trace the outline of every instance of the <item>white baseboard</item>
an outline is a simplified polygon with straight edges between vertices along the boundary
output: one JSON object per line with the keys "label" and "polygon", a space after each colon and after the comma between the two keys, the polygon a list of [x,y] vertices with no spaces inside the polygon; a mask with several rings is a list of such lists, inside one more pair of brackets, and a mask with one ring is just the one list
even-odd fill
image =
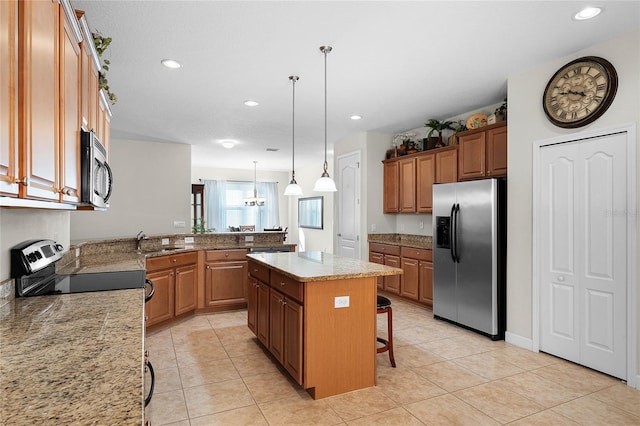
{"label": "white baseboard", "polygon": [[506,342],[514,345],[528,350],[533,351],[533,343],[532,339],[523,337],[513,333],[506,331],[505,334],[505,340]]}

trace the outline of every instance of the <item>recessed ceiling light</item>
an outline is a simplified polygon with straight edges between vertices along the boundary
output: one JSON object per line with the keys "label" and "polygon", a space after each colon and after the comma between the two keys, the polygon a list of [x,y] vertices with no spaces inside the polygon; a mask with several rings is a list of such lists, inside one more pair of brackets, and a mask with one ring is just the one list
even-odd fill
{"label": "recessed ceiling light", "polygon": [[574,20],[587,20],[593,18],[601,13],[602,9],[598,7],[586,7],[574,15]]}
{"label": "recessed ceiling light", "polygon": [[233,148],[235,145],[235,141],[229,140],[224,140],[220,142],[222,143],[221,144],[224,148],[229,149]]}
{"label": "recessed ceiling light", "polygon": [[258,106],[260,104],[256,101],[252,100],[246,100],[245,102],[244,100],[244,105],[252,107],[254,106]]}
{"label": "recessed ceiling light", "polygon": [[171,59],[163,59],[162,61],[161,59],[161,64],[166,67],[172,69],[177,69],[182,67],[182,64],[179,62],[175,60]]}
{"label": "recessed ceiling light", "polygon": [[349,118],[353,120],[358,120],[362,119],[362,116],[358,115],[353,115]]}

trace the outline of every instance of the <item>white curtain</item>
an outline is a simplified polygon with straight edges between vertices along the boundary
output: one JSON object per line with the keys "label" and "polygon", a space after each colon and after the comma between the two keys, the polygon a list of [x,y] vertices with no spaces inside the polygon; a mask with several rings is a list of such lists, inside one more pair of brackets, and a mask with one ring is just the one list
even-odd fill
{"label": "white curtain", "polygon": [[204,180],[204,197],[206,220],[205,227],[208,229],[213,229],[217,232],[222,232],[227,230],[226,217],[224,206],[226,205],[226,181],[208,180]]}
{"label": "white curtain", "polygon": [[277,183],[273,182],[260,182],[256,184],[257,195],[266,199],[265,206],[245,206],[242,199],[253,195],[254,182],[237,182],[214,180],[205,180],[205,200],[206,228],[215,228],[216,232],[228,231],[230,226],[237,227],[244,225],[255,225],[255,231],[261,231],[265,228],[279,227],[279,197]]}

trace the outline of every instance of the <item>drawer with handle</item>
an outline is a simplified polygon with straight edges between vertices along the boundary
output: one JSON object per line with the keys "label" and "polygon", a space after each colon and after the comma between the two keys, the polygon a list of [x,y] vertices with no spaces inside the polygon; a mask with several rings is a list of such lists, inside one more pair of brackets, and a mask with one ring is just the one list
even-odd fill
{"label": "drawer with handle", "polygon": [[259,280],[263,282],[268,284],[270,281],[270,277],[269,268],[256,262],[249,260],[248,267],[249,265],[248,271],[250,275]]}
{"label": "drawer with handle", "polygon": [[272,271],[271,274],[270,286],[300,302],[302,302],[303,298],[303,283],[297,281],[291,278],[279,273],[275,271]]}

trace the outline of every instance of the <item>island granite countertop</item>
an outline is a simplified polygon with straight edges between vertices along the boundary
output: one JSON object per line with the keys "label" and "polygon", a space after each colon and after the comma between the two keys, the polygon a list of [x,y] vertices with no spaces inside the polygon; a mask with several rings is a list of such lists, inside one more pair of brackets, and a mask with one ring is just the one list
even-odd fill
{"label": "island granite countertop", "polygon": [[361,260],[342,257],[319,251],[311,251],[309,252],[268,253],[247,254],[248,258],[272,268],[293,279],[300,282],[307,282],[385,276],[402,274],[402,269],[377,264]]}
{"label": "island granite countertop", "polygon": [[143,406],[144,294],[144,289],[124,290],[17,298],[0,309],[0,424],[43,424],[50,425],[73,424],[104,424],[137,425],[143,422]]}

